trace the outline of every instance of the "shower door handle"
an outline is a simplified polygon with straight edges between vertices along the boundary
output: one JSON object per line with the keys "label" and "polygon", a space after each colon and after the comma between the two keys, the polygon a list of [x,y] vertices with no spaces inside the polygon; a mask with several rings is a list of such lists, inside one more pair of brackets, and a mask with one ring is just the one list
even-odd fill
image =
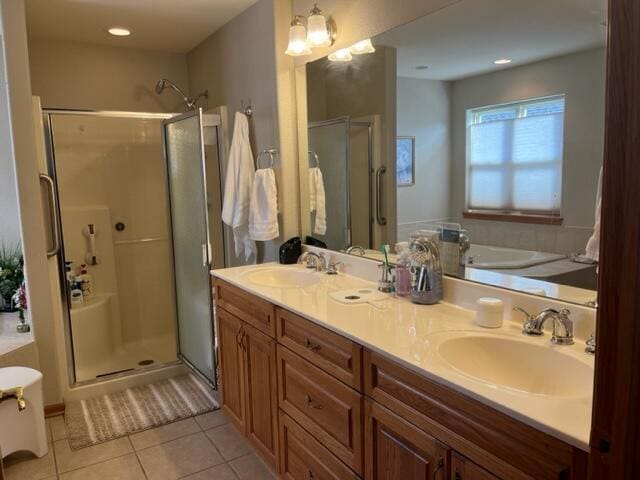
{"label": "shower door handle", "polygon": [[51,248],[47,250],[46,255],[50,257],[57,255],[60,251],[61,248],[60,243],[60,230],[58,222],[58,211],[57,198],[54,181],[49,175],[43,174],[39,174],[40,183],[44,184],[47,191],[49,225],[52,244]]}
{"label": "shower door handle", "polygon": [[387,169],[386,166],[382,166],[376,170],[376,204],[375,206],[377,223],[382,226],[387,225],[387,220],[382,214],[382,175],[386,173]]}

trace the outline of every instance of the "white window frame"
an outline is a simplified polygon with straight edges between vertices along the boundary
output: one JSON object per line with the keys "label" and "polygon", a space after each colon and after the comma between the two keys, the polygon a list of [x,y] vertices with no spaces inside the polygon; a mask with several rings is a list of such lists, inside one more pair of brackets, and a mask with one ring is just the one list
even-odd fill
{"label": "white window frame", "polygon": [[[478,208],[471,205],[470,190],[471,168],[498,168],[511,170],[510,174],[505,175],[505,189],[509,199],[507,203],[513,206],[513,196],[512,181],[514,168],[512,163],[505,165],[476,166],[472,167],[470,159],[471,152],[470,143],[470,126],[485,122],[480,122],[480,116],[484,113],[501,109],[510,110],[516,107],[516,118],[526,118],[526,109],[532,105],[536,105],[547,102],[563,101],[566,109],[566,94],[558,94],[549,96],[532,98],[501,104],[473,108],[466,110],[466,119],[465,130],[466,134],[465,155],[465,210],[468,212],[511,215],[535,215],[559,217],[562,203],[562,178],[564,158],[564,138],[563,142],[563,151],[560,161],[560,176],[559,180],[560,186],[558,208],[551,210],[526,210],[515,208],[502,207],[493,209],[485,207]],[[563,109],[563,124],[566,111]],[[522,165],[530,166],[531,163]]]}

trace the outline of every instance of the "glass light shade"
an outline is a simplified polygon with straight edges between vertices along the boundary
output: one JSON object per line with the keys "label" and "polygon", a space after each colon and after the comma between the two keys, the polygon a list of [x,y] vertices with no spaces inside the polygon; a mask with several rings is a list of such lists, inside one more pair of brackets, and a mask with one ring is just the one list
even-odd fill
{"label": "glass light shade", "polygon": [[366,54],[375,52],[375,49],[370,39],[366,39],[353,44],[349,49],[352,54]]}
{"label": "glass light shade", "polygon": [[325,17],[321,14],[311,14],[307,20],[307,27],[308,31],[307,36],[307,42],[312,47],[327,47],[331,45],[331,39],[328,31]]}
{"label": "glass light shade", "polygon": [[289,35],[289,40],[288,47],[285,53],[291,56],[296,56],[307,55],[311,53],[310,49],[307,42],[307,33],[304,25],[295,24],[290,26]]}
{"label": "glass light shade", "polygon": [[349,48],[344,48],[331,53],[328,57],[329,61],[343,62],[347,62],[352,60],[353,58],[352,56]]}

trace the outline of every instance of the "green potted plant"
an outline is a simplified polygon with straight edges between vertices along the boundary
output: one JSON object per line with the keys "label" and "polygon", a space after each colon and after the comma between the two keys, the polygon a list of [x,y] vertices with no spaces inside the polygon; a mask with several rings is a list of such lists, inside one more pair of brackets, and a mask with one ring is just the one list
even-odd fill
{"label": "green potted plant", "polygon": [[13,297],[16,291],[22,284],[24,280],[24,276],[23,271],[24,263],[20,245],[13,247],[7,247],[4,243],[0,248],[0,292],[1,304],[0,308],[6,311],[15,311],[16,307],[13,303]]}

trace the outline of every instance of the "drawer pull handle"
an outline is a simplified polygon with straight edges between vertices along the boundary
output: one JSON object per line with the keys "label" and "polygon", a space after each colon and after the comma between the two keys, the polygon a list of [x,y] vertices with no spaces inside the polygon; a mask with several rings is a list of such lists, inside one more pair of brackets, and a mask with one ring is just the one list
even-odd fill
{"label": "drawer pull handle", "polygon": [[241,347],[240,334],[241,336],[242,329],[242,325],[240,325],[236,334],[236,342],[239,347]]}
{"label": "drawer pull handle", "polygon": [[437,476],[438,472],[442,470],[444,466],[444,459],[442,458],[440,458],[437,460],[436,467],[433,472],[433,477],[431,477],[435,480]]}
{"label": "drawer pull handle", "polygon": [[305,399],[307,404],[307,406],[317,409],[323,409],[323,405],[313,400],[309,395],[305,395]]}
{"label": "drawer pull handle", "polygon": [[318,344],[313,342],[308,338],[305,337],[304,344],[304,346],[308,349],[313,351],[317,351],[321,349],[321,346]]}

